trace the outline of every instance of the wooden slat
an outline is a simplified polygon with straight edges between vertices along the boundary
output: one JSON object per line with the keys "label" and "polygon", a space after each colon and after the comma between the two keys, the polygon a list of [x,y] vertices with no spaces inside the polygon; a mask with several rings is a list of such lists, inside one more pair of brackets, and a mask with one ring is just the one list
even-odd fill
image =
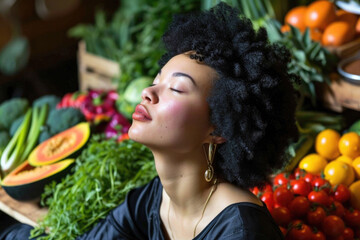
{"label": "wooden slat", "polygon": [[47,208],[43,208],[39,206],[38,201],[28,202],[21,202],[13,199],[3,190],[5,189],[0,188],[0,210],[20,222],[28,224],[32,226],[36,226],[37,225],[37,221],[40,220],[47,214],[48,210]]}

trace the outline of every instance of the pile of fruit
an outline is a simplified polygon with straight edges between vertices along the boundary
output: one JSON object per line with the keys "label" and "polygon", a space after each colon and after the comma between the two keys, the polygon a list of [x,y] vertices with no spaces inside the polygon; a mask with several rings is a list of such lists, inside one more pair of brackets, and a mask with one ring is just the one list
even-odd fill
{"label": "pile of fruit", "polygon": [[324,46],[340,46],[353,40],[360,35],[360,18],[359,16],[341,9],[337,9],[333,2],[326,0],[313,1],[309,6],[298,6],[293,8],[286,14],[282,31],[285,32],[290,30],[289,24],[297,28],[301,31],[304,32],[306,28],[310,28],[310,35],[312,40],[320,42]]}
{"label": "pile of fruit", "polygon": [[358,133],[349,131],[343,134],[331,129],[325,129],[316,136],[314,147],[314,152],[308,154],[301,160],[296,168],[293,172],[283,172],[279,173],[273,177],[272,182],[262,189],[255,188],[251,191],[258,196],[267,206],[274,219],[282,231],[286,239],[353,239],[360,238],[360,137]]}

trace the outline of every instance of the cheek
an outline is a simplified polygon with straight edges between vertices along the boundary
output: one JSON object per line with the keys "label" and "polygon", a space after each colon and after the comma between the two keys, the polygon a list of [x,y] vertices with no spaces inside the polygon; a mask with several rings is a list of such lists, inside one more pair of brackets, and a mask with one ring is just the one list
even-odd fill
{"label": "cheek", "polygon": [[183,131],[195,129],[200,130],[199,127],[204,126],[202,127],[208,126],[209,117],[208,116],[208,110],[206,107],[206,103],[197,105],[190,101],[188,102],[170,101],[164,106],[163,106],[161,110],[164,114],[161,116],[165,117],[162,119],[164,124],[166,124],[165,127],[174,129],[175,128]]}

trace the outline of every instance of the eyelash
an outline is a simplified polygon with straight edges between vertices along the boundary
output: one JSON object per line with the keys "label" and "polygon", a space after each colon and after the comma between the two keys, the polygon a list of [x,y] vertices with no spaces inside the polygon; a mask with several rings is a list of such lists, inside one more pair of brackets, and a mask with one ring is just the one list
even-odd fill
{"label": "eyelash", "polygon": [[182,93],[184,92],[173,88],[169,88],[173,91],[178,93]]}

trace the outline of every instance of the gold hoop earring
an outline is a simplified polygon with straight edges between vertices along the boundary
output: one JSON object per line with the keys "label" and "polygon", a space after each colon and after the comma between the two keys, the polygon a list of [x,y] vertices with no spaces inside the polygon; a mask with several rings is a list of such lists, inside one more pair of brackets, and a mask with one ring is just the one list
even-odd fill
{"label": "gold hoop earring", "polygon": [[209,144],[208,155],[205,154],[208,163],[208,167],[205,172],[204,176],[206,181],[209,182],[213,179],[214,174],[213,161],[216,149],[216,144],[211,143]]}

